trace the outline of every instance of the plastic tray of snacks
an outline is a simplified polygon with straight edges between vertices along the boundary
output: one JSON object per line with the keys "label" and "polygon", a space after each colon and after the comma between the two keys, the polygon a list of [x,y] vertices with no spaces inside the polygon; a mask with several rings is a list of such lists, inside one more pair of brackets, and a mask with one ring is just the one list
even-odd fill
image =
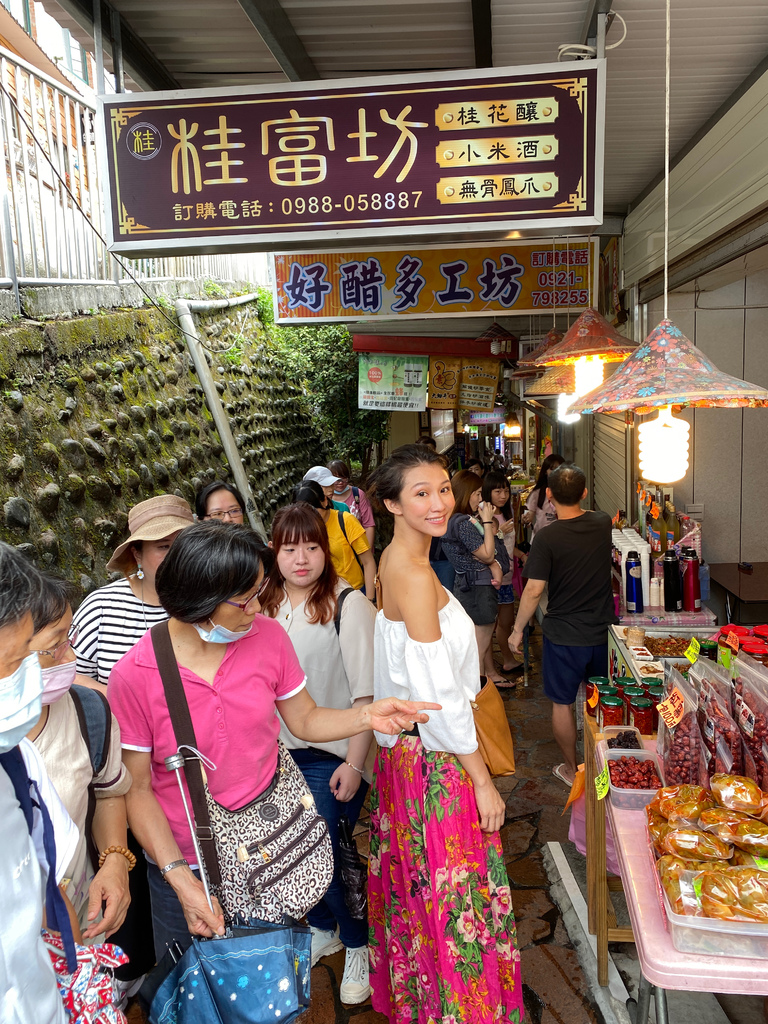
{"label": "plastic tray of snacks", "polygon": [[[659,787],[655,787],[647,789],[628,789],[614,786],[609,778],[610,786],[609,792],[613,806],[618,809],[635,810],[642,810],[653,798]],[[634,756],[638,761],[653,761],[656,767],[656,771],[662,787],[664,783],[664,775],[657,755],[653,752],[646,749],[628,751],[619,749],[610,750],[600,743],[600,747],[604,764],[609,761],[617,761],[624,757]]]}
{"label": "plastic tray of snacks", "polygon": [[644,646],[629,646],[628,650],[633,659],[638,662],[651,662],[655,660],[648,648]]}
{"label": "plastic tray of snacks", "polygon": [[687,954],[735,957],[768,960],[768,923],[728,921],[714,918],[679,915],[672,911],[666,893],[662,890],[663,904],[672,943],[676,950]]}
{"label": "plastic tray of snacks", "polygon": [[664,675],[664,666],[661,661],[656,660],[649,663],[640,663],[637,667],[637,672],[642,679],[651,678],[659,678],[663,679]]}
{"label": "plastic tray of snacks", "polygon": [[[630,751],[643,750],[645,749],[641,733],[635,726],[608,726],[603,729],[602,734],[606,744],[606,752],[613,750]],[[632,733],[636,736],[637,742],[637,747],[608,747],[608,740],[613,738],[623,733]]]}

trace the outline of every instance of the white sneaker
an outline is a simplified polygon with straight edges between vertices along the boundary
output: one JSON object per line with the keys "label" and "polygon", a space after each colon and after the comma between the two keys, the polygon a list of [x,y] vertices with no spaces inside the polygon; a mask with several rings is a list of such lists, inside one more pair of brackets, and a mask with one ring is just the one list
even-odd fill
{"label": "white sneaker", "polygon": [[334,931],[320,929],[310,925],[311,935],[311,965],[314,967],[321,958],[328,956],[342,949],[343,944]]}
{"label": "white sneaker", "polygon": [[345,1004],[358,1004],[367,1000],[371,992],[369,981],[369,963],[368,946],[354,948],[348,948],[346,952],[345,967],[339,991],[341,1002]]}

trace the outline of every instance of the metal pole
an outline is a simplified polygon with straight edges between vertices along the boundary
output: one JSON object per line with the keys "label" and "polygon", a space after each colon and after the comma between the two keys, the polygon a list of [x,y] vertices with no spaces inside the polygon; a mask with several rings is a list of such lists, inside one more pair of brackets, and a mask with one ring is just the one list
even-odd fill
{"label": "metal pole", "polygon": [[230,427],[229,420],[224,410],[201,345],[191,310],[194,306],[200,311],[225,307],[234,304],[227,300],[213,301],[209,303],[192,303],[184,299],[177,299],[175,303],[176,315],[204,392],[207,404],[212,416],[237,486],[246,502],[246,510],[251,527],[267,542],[267,536],[265,528],[254,502],[248,478],[246,474]]}
{"label": "metal pole", "polygon": [[125,92],[125,80],[123,56],[121,37],[121,21],[119,12],[110,6],[110,30],[111,46],[115,84],[115,93],[121,93]]}
{"label": "metal pole", "polygon": [[96,91],[98,95],[104,95],[105,91],[103,48],[102,13],[101,8],[101,0],[93,0],[93,20],[96,67]]}
{"label": "metal pole", "polygon": [[181,776],[181,770],[184,766],[185,756],[178,752],[164,759],[166,769],[170,772],[175,772],[180,791],[185,812],[188,823],[203,886],[207,902],[212,913],[214,913],[205,866],[204,859],[200,848],[195,826],[188,804]]}

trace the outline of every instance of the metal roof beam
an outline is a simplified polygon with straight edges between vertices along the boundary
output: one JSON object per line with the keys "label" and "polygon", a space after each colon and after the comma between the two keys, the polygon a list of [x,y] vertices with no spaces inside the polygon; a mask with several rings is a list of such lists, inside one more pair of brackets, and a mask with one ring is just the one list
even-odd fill
{"label": "metal roof beam", "polygon": [[580,36],[580,41],[582,44],[595,46],[598,35],[598,17],[600,14],[609,15],[612,5],[612,0],[591,0],[588,7]]}
{"label": "metal roof beam", "polygon": [[[130,27],[120,15],[120,39],[124,64],[131,77],[136,83],[149,90],[161,90],[176,89],[180,87],[178,82]],[[92,0],[56,0],[59,6],[71,16],[92,39],[95,35],[93,4]],[[113,9],[107,2],[101,2],[102,24],[109,26]]]}
{"label": "metal roof beam", "polygon": [[237,0],[240,6],[256,29],[290,81],[302,81],[319,80],[320,76],[284,10],[277,0]]}
{"label": "metal roof beam", "polygon": [[478,68],[493,67],[492,25],[491,0],[471,0],[472,19],[473,29],[475,66]]}

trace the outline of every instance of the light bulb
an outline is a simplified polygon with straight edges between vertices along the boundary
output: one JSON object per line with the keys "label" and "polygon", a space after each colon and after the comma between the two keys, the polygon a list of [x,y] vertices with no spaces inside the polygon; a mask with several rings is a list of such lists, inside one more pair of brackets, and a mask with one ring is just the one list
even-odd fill
{"label": "light bulb", "polygon": [[572,399],[585,395],[604,382],[604,363],[599,355],[594,356],[582,356],[574,363],[575,381],[575,393]]}
{"label": "light bulb", "polygon": [[639,461],[641,474],[644,479],[658,483],[672,483],[684,478],[688,468],[689,437],[690,425],[685,420],[673,418],[670,405],[659,410],[657,418],[641,424],[638,431],[639,437]]}
{"label": "light bulb", "polygon": [[568,414],[567,409],[577,396],[572,394],[563,394],[558,395],[557,406],[557,417],[559,422],[566,424],[570,424],[574,423],[580,419],[580,414]]}

